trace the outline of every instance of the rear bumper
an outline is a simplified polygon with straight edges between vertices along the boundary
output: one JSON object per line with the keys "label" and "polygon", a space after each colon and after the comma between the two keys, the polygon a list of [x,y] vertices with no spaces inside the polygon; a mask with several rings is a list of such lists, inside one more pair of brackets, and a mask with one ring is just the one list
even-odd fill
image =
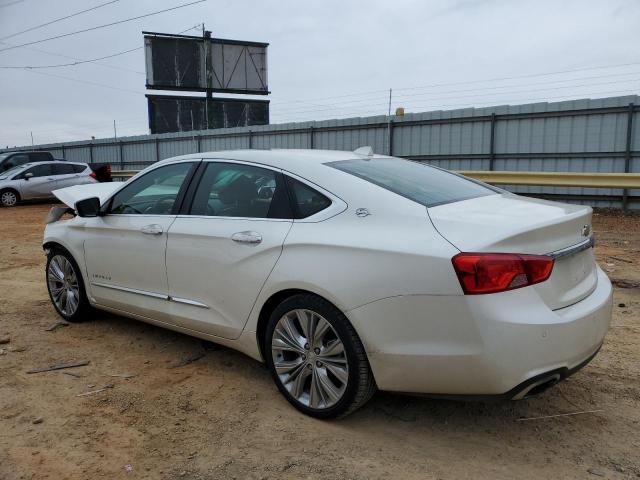
{"label": "rear bumper", "polygon": [[438,296],[416,295],[383,299],[347,312],[365,346],[378,387],[383,390],[430,394],[457,397],[479,397],[518,398],[538,391],[576,371],[593,358],[602,344],[611,319],[612,287],[606,275],[598,268],[598,286],[588,297],[573,305],[552,312],[531,287],[492,295],[466,296]]}

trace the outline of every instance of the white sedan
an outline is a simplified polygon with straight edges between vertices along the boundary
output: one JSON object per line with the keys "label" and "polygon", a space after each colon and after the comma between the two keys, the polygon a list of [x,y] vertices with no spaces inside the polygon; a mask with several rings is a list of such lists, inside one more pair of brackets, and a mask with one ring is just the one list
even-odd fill
{"label": "white sedan", "polygon": [[306,414],[322,418],[346,415],[364,404],[377,389],[459,398],[521,398],[539,393],[588,363],[601,347],[611,318],[612,286],[594,260],[590,208],[525,198],[438,168],[398,158],[375,155],[365,147],[354,152],[307,150],[236,151],[193,154],[155,163],[124,184],[101,184],[57,190],[55,195],[76,211],[74,219],[60,220],[64,207],[51,212],[44,236],[47,287],[55,310],[69,322],[88,319],[92,308],[109,311],[226,345],[266,363],[278,388],[290,403]]}

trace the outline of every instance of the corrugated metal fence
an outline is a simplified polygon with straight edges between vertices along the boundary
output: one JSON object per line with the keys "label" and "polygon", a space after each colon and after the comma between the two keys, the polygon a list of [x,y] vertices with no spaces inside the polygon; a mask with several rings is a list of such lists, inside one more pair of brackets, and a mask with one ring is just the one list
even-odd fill
{"label": "corrugated metal fence", "polygon": [[[425,112],[390,118],[381,116],[227,129],[94,140],[23,147],[51,150],[53,154],[73,161],[108,162],[121,169],[138,169],[165,158],[189,153],[232,149],[303,148],[350,150],[370,144],[376,153],[385,153],[428,162],[448,169],[465,170],[555,171],[562,172],[640,172],[640,96],[626,96],[592,100],[585,100]],[[540,187],[508,186],[508,190],[538,196],[543,196],[598,206],[640,208],[640,190],[604,189],[569,187]]]}

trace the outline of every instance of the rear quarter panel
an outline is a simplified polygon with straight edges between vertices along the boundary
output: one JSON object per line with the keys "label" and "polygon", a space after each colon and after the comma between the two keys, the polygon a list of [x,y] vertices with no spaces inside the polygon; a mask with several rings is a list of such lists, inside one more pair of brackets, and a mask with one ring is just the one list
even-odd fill
{"label": "rear quarter panel", "polygon": [[351,206],[344,212],[328,220],[317,223],[295,222],[285,241],[282,255],[261,292],[246,329],[255,331],[260,308],[273,294],[286,289],[302,289],[318,294],[331,302],[344,312],[382,298],[404,295],[423,294],[435,295],[460,294],[461,290],[450,260],[458,251],[439,235],[428,220],[425,208],[416,204],[419,208],[411,210],[405,215],[372,215],[362,218],[355,215],[356,208]]}

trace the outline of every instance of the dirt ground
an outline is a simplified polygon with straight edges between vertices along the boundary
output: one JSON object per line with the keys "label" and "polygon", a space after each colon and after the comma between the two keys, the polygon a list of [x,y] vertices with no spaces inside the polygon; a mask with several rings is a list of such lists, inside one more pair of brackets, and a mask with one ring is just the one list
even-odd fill
{"label": "dirt ground", "polygon": [[[0,338],[10,341],[0,345],[0,479],[179,479],[357,479],[380,478],[422,479],[501,478],[640,478],[640,218],[601,213],[594,215],[597,259],[616,284],[613,323],[600,354],[581,372],[535,399],[493,404],[455,402],[378,393],[367,406],[345,420],[325,422],[302,416],[281,397],[263,365],[231,350],[204,345],[197,339],[119,317],[100,313],[93,322],[46,329],[60,321],[49,302],[44,281],[44,257],[40,246],[44,218],[51,205],[29,205],[0,210]],[[56,363],[89,360],[87,367],[28,375],[27,370]],[[582,411],[596,412],[526,421],[520,419]]]}

